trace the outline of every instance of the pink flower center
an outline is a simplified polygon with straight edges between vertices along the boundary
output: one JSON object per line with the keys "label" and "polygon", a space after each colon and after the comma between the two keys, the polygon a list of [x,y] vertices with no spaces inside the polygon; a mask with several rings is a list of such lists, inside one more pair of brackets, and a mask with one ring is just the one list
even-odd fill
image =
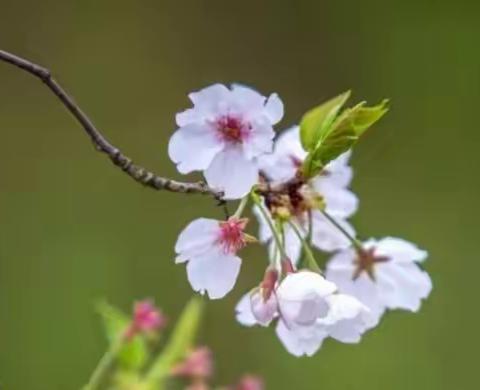
{"label": "pink flower center", "polygon": [[356,267],[353,274],[352,279],[356,280],[364,271],[372,281],[375,281],[375,266],[379,263],[383,263],[389,261],[389,258],[385,256],[380,256],[375,254],[375,248],[368,249],[362,249],[357,251],[357,256],[354,262]]}
{"label": "pink flower center", "polygon": [[242,142],[249,136],[251,129],[251,125],[243,121],[239,118],[231,115],[227,115],[221,117],[217,119],[215,125],[221,138],[228,142],[237,144]]}
{"label": "pink flower center", "polygon": [[222,246],[225,253],[234,254],[241,249],[246,245],[246,241],[244,231],[247,221],[244,219],[230,218],[229,220],[224,222],[220,222],[220,236],[218,240],[219,244]]}

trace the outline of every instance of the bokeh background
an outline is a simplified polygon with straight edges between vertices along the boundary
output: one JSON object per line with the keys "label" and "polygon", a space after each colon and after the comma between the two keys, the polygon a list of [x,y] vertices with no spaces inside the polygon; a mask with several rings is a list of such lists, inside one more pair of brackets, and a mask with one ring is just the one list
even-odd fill
{"label": "bokeh background", "polygon": [[[264,375],[269,389],[380,390],[473,389],[478,382],[478,348],[480,344],[478,229],[480,208],[478,104],[480,100],[479,1],[396,1],[246,0],[241,1],[209,0],[101,0],[63,1],[1,0],[0,47],[48,66],[105,133],[115,143],[138,162],[168,176],[179,177],[166,154],[168,140],[174,129],[174,114],[188,106],[187,93],[215,82],[243,82],[265,93],[278,92],[287,106],[283,127],[293,125],[307,108],[352,87],[355,99],[375,102],[386,96],[392,99],[392,112],[358,145],[353,160],[356,174],[353,187],[361,199],[361,210],[353,220],[363,236],[397,235],[418,243],[431,252],[427,267],[434,281],[435,290],[418,315],[401,312],[391,314],[355,347],[329,341],[313,359],[298,359],[287,355],[271,330],[242,328],[233,320],[233,306],[241,295],[258,282],[267,257],[262,247],[247,249],[239,284],[226,300],[210,302],[199,341],[212,347],[217,357],[217,383],[230,383],[244,371]],[[183,267],[173,265],[173,246],[180,230],[194,217],[223,215],[208,198],[153,192],[134,183],[93,150],[87,137],[50,92],[37,79],[0,62],[0,389],[61,390],[81,387],[106,345],[93,302],[103,297],[127,310],[135,298],[154,297],[174,321],[191,294]]]}

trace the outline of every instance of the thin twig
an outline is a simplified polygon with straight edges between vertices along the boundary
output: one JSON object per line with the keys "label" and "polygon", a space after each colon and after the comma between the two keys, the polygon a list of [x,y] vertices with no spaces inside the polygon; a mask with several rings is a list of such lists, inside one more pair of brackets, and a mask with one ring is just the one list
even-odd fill
{"label": "thin twig", "polygon": [[137,182],[152,189],[163,190],[180,193],[194,193],[210,195],[219,200],[223,197],[222,192],[213,189],[209,187],[203,182],[196,182],[194,183],[177,181],[159,176],[141,166],[134,164],[132,160],[124,154],[107,140],[72,98],[51,75],[51,72],[47,69],[34,63],[5,51],[0,50],[0,60],[13,65],[39,78],[58,98],[79,123],[92,140],[97,150],[106,154],[114,164]]}

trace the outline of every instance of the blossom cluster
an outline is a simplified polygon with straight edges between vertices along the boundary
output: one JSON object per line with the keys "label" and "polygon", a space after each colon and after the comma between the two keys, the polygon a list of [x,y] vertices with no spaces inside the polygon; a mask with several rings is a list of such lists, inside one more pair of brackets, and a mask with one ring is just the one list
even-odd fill
{"label": "blossom cluster", "polygon": [[[344,94],[307,114],[301,123],[275,136],[273,127],[283,118],[283,104],[278,95],[272,94],[267,98],[246,86],[234,85],[230,88],[217,84],[189,95],[194,107],[177,114],[176,120],[179,127],[170,140],[169,154],[181,173],[203,172],[208,185],[224,194],[224,200],[240,200],[237,211],[225,220],[199,218],[190,223],[181,233],[175,247],[177,263],[186,263],[187,277],[193,289],[214,299],[222,298],[233,289],[243,263],[238,253],[244,246],[258,241],[268,246],[268,259],[265,273],[259,284],[245,295],[236,307],[237,321],[246,326],[275,324],[277,336],[288,351],[296,356],[313,355],[329,337],[344,343],[358,343],[366,331],[374,328],[388,310],[401,309],[416,312],[433,287],[431,280],[419,264],[427,258],[427,252],[402,239],[390,237],[360,241],[349,219],[358,209],[358,198],[350,189],[353,173],[350,164],[352,141],[372,123],[379,119],[386,110],[366,107],[362,104],[338,113],[348,96]],[[248,219],[243,216],[248,200],[254,201],[253,211],[259,222],[258,239],[246,233]],[[330,254],[330,258],[324,265],[315,260],[314,249]],[[312,118],[321,118],[313,129]]]}

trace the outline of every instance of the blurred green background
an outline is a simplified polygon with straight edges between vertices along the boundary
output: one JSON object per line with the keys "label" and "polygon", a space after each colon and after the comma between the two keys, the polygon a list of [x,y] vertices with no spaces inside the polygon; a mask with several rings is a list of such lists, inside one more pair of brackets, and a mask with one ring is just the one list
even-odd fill
{"label": "blurred green background", "polygon": [[[244,371],[264,375],[269,389],[379,390],[476,389],[480,317],[478,309],[478,233],[480,182],[476,169],[480,166],[478,112],[480,98],[479,1],[330,1],[110,0],[55,1],[1,0],[0,47],[48,66],[105,133],[118,146],[137,161],[166,176],[179,177],[167,156],[167,141],[175,128],[174,114],[189,105],[185,94],[215,82],[243,82],[267,93],[278,91],[286,105],[285,127],[292,125],[307,108],[351,87],[355,98],[374,102],[390,96],[394,109],[356,149],[353,160],[356,173],[353,186],[361,199],[361,208],[354,221],[363,237],[392,234],[412,240],[431,252],[427,267],[434,281],[435,290],[418,315],[401,312],[392,313],[357,346],[328,342],[314,358],[300,359],[289,356],[270,329],[243,329],[233,320],[233,306],[244,292],[258,282],[267,257],[263,248],[246,249],[240,282],[226,300],[210,302],[200,341],[212,347],[217,358],[217,383],[230,383]],[[220,217],[222,213],[209,199],[154,192],[135,184],[94,151],[89,140],[55,98],[38,80],[8,65],[0,63],[0,389],[60,390],[80,388],[106,346],[99,320],[93,309],[95,299],[104,297],[128,311],[133,300],[153,296],[174,321],[191,294],[183,266],[173,265],[173,246],[180,230],[191,220],[200,216]]]}

